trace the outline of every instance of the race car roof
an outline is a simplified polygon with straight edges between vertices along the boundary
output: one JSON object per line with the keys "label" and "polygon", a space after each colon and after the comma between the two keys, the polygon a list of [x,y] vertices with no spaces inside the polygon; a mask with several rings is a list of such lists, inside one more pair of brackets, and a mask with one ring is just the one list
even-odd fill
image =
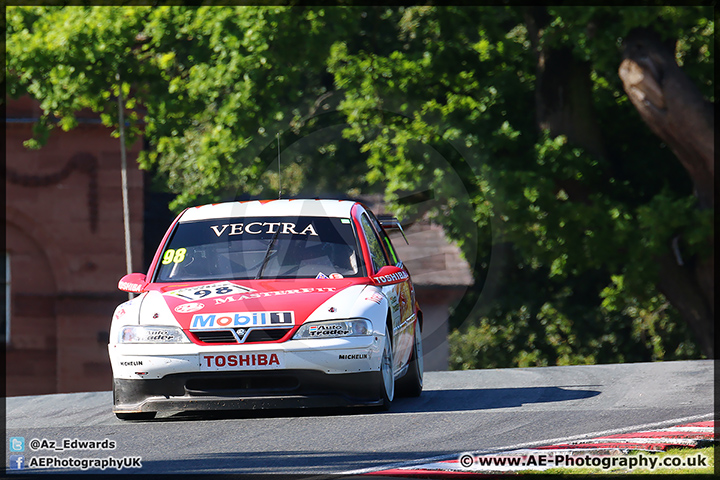
{"label": "race car roof", "polygon": [[260,217],[303,216],[350,218],[351,209],[357,202],[345,200],[327,200],[285,199],[283,200],[263,200],[240,202],[230,202],[215,204],[211,204],[188,208],[179,219],[181,223],[201,220],[225,218]]}

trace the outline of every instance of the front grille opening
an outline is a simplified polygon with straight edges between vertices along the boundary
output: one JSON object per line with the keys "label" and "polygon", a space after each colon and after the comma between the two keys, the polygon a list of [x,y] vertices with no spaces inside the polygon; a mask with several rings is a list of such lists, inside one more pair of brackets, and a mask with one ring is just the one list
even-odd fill
{"label": "front grille opening", "polygon": [[[288,328],[270,328],[266,329],[256,328],[250,330],[247,334],[243,343],[253,343],[279,341],[292,329]],[[215,344],[220,343],[238,343],[235,336],[231,330],[205,330],[201,331],[195,331],[189,332],[200,342]]]}
{"label": "front grille opening", "polygon": [[217,331],[201,331],[191,332],[199,341],[207,343],[237,343],[236,338],[230,330],[221,330]]}
{"label": "front grille opening", "polygon": [[260,342],[275,341],[279,340],[285,336],[290,329],[283,329],[275,328],[273,329],[259,329],[251,330],[248,334],[246,339],[244,343],[251,343]]}
{"label": "front grille opening", "polygon": [[187,392],[191,395],[218,395],[238,393],[248,394],[249,393],[263,393],[286,392],[299,388],[300,382],[296,377],[288,375],[280,375],[276,376],[242,376],[218,378],[198,378],[188,379],[185,385]]}

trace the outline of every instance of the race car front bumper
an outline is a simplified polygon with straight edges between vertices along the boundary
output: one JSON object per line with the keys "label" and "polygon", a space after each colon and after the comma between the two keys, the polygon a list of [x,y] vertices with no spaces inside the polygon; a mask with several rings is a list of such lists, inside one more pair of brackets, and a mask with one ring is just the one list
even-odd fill
{"label": "race car front bumper", "polygon": [[374,335],[362,337],[245,345],[200,346],[195,344],[169,345],[144,345],[110,344],[109,351],[113,371],[114,413],[132,413],[183,410],[221,410],[345,406],[369,406],[382,404],[380,364],[382,337]]}
{"label": "race car front bumper", "polygon": [[380,372],[364,372],[332,375],[312,370],[283,370],[273,371],[190,373],[171,374],[155,380],[114,379],[113,396],[115,413],[162,412],[180,410],[228,410],[282,408],[303,408],[337,406],[370,406],[382,404],[379,387],[381,383]]}

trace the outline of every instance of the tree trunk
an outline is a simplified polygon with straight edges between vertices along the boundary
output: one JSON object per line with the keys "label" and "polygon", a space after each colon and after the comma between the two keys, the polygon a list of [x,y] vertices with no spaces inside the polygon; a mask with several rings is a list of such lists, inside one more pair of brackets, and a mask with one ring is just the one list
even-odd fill
{"label": "tree trunk", "polygon": [[677,263],[677,259],[670,253],[659,259],[660,277],[658,284],[658,289],[679,312],[692,331],[701,350],[708,358],[713,358],[714,348],[714,316],[711,304],[708,304],[704,292],[698,287],[696,275],[698,269],[691,269]]}
{"label": "tree trunk", "polygon": [[555,49],[543,49],[539,47],[543,28],[548,19],[544,7],[530,7],[525,16],[531,41],[535,48],[537,64],[536,111],[538,129],[550,131],[551,136],[565,135],[569,142],[582,147],[590,154],[600,157],[605,155],[601,132],[593,106],[592,86],[590,80],[590,67],[588,63],[579,61],[574,58],[569,48]]}
{"label": "tree trunk", "polygon": [[[671,148],[692,179],[700,209],[714,208],[714,114],[712,105],[705,100],[698,89],[676,63],[672,50],[664,45],[655,32],[645,29],[636,29],[630,33],[625,41],[623,59],[619,69],[619,75],[629,98],[651,130]],[[714,358],[714,252],[707,258],[684,259],[670,255],[660,260],[660,276],[658,287],[678,310],[695,333],[703,353],[710,358]],[[714,239],[709,237],[708,244],[713,247]]]}
{"label": "tree trunk", "polygon": [[712,105],[704,99],[699,90],[675,62],[673,52],[663,45],[655,32],[643,29],[636,29],[629,34],[624,45],[624,58],[619,69],[619,75],[629,98],[651,130],[671,148],[691,177],[701,208],[714,208],[714,114]]}

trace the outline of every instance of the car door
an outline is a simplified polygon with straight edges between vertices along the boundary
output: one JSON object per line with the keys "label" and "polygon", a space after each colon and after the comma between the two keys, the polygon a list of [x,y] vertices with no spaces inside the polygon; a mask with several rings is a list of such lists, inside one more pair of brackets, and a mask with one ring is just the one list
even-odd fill
{"label": "car door", "polygon": [[[404,281],[390,285],[382,286],[382,291],[388,300],[391,308],[391,316],[393,332],[394,371],[399,372],[406,366],[411,353],[414,339],[413,322],[415,317],[414,312],[414,297],[411,286],[409,275]],[[391,242],[375,218],[370,212],[363,212],[360,216],[360,225],[367,243],[370,259],[367,272],[370,276],[375,275],[383,266],[392,265],[398,266],[406,270],[398,260]]]}
{"label": "car door", "polygon": [[412,353],[414,341],[414,332],[413,325],[417,317],[417,307],[414,288],[412,282],[409,272],[397,255],[392,243],[385,229],[374,215],[370,211],[369,216],[373,225],[378,233],[381,242],[386,251],[386,255],[394,265],[403,269],[408,275],[402,283],[396,285],[402,320],[401,327],[401,334],[399,338],[402,340],[399,350],[401,358],[405,359],[403,365],[409,360]]}

